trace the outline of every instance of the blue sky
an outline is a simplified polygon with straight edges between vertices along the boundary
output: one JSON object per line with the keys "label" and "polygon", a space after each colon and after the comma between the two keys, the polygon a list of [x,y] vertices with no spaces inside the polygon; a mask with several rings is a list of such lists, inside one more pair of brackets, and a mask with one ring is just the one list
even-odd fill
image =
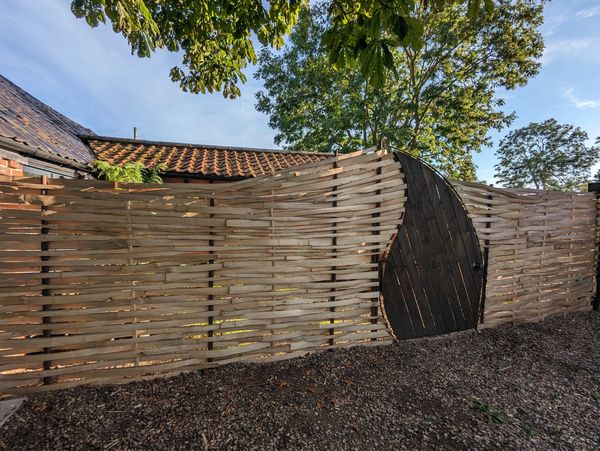
{"label": "blue sky", "polygon": [[[131,137],[133,125],[138,127],[139,137],[143,139],[272,148],[274,131],[269,128],[267,116],[254,110],[255,94],[261,87],[248,69],[248,83],[242,87],[242,97],[233,101],[224,99],[221,94],[197,95],[182,92],[168,77],[169,69],[179,62],[177,55],[161,52],[148,59],[141,59],[131,55],[126,41],[107,27],[89,28],[84,21],[76,19],[70,12],[70,0],[1,0],[0,5],[0,73],[49,105],[102,135]],[[527,86],[510,92],[499,93],[506,101],[506,111],[516,111],[518,117],[511,129],[553,117],[562,122],[575,124],[586,130],[592,139],[600,135],[600,0],[555,0],[547,6],[543,31],[546,43],[542,71]],[[479,178],[493,182],[494,148],[484,150],[476,158]],[[496,141],[510,130],[491,134]]]}

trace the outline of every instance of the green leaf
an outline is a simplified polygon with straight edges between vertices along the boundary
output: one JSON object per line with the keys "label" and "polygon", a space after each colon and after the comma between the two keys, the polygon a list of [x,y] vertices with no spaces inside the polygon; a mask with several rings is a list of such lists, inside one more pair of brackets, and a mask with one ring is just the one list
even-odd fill
{"label": "green leaf", "polygon": [[404,17],[398,15],[394,15],[391,20],[391,28],[392,30],[400,40],[404,40],[408,34],[409,30],[409,25]]}
{"label": "green leaf", "polygon": [[394,60],[392,53],[389,48],[385,43],[382,44],[383,58],[383,63],[384,67],[390,70],[396,74],[397,74],[397,72]]}
{"label": "green leaf", "polygon": [[91,164],[98,170],[99,178],[109,181],[127,183],[163,183],[160,175],[166,166],[162,163],[154,167],[147,168],[140,162],[129,162],[122,165],[114,165],[106,161],[96,160]]}
{"label": "green leaf", "polygon": [[367,48],[367,39],[365,34],[361,34],[358,38],[354,48],[353,56],[356,58],[359,53]]}
{"label": "green leaf", "polygon": [[478,15],[480,10],[480,4],[481,0],[469,0],[468,3],[468,14],[471,19],[475,19]]}
{"label": "green leaf", "polygon": [[408,17],[406,20],[409,30],[408,34],[405,39],[405,44],[409,45],[413,50],[417,51],[421,48],[423,41],[423,31],[424,31],[422,22],[420,20]]}

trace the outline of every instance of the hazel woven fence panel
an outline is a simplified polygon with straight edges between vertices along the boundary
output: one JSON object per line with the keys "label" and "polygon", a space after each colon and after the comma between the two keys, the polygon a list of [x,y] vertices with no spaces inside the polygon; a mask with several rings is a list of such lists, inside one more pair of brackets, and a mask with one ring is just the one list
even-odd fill
{"label": "hazel woven fence panel", "polygon": [[406,198],[406,188],[400,166],[390,154],[351,154],[252,180],[218,184],[128,185],[97,181],[21,179],[0,179],[0,392],[25,393],[64,388],[85,383],[118,383],[167,375],[239,361],[263,361],[295,357],[327,348],[391,343],[391,338],[378,310],[379,294],[378,257],[401,222]]}
{"label": "hazel woven fence panel", "polygon": [[515,323],[540,320],[549,315],[591,309],[591,300],[595,292],[595,262],[597,247],[597,214],[596,195],[592,193],[545,191],[526,189],[501,189],[473,183],[452,182],[461,197],[475,226],[480,242],[488,261],[488,267],[482,327],[492,327],[507,323]]}

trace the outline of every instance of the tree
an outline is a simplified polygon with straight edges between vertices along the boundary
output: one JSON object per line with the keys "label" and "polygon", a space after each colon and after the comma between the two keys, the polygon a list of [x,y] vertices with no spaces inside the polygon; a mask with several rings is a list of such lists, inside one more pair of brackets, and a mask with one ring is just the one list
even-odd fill
{"label": "tree", "polygon": [[326,6],[320,5],[302,13],[282,53],[275,53],[266,48],[261,51],[256,76],[264,81],[265,90],[257,94],[257,109],[269,115],[269,125],[277,131],[275,142],[288,148],[307,151],[351,151],[372,146],[384,138],[391,147],[406,150],[425,159],[450,177],[471,180],[475,180],[475,169],[471,155],[490,142],[487,132],[491,129],[500,129],[510,123],[515,115],[501,112],[503,101],[494,95],[498,88],[512,89],[525,83],[538,72],[540,65],[537,61],[543,50],[543,40],[538,28],[543,20],[541,3],[533,0],[513,1],[503,0],[496,7],[494,17],[484,16],[472,20],[467,17],[463,6],[457,5],[434,11],[422,7],[414,14],[422,25],[423,45],[417,49],[409,46],[394,50],[396,76],[387,78],[381,88],[373,87],[357,65],[336,71],[328,62],[328,51],[320,39],[330,28]]}
{"label": "tree", "polygon": [[[591,167],[600,160],[600,147],[587,146],[588,134],[578,127],[566,124],[560,124],[553,118],[540,123],[532,123],[525,127],[512,131],[502,140],[496,153],[499,158],[499,162],[495,167],[496,171],[495,178],[505,186],[519,188],[532,186],[538,189],[563,190],[573,190],[578,188],[588,180]],[[596,143],[600,144],[600,138]]]}
{"label": "tree", "polygon": [[[182,53],[182,66],[173,67],[170,74],[172,80],[180,83],[181,88],[195,93],[222,90],[225,97],[234,98],[240,94],[238,83],[246,80],[243,70],[249,63],[256,63],[253,36],[261,43],[277,49],[283,45],[283,40],[297,20],[299,12],[308,4],[308,0],[108,0],[72,0],[71,9],[77,18],[84,18],[92,28],[110,19],[113,30],[127,38],[133,52],[142,57],[148,57],[159,48]],[[467,4],[470,18],[485,12],[492,14],[494,0],[333,0],[328,9],[331,27],[326,40],[332,62],[341,68],[350,61],[360,60],[364,73],[375,83],[381,83],[386,78],[386,69],[392,68],[391,50],[394,46],[407,43],[417,46],[420,41],[420,23],[411,16],[417,7],[439,8],[446,4],[461,2]]]}

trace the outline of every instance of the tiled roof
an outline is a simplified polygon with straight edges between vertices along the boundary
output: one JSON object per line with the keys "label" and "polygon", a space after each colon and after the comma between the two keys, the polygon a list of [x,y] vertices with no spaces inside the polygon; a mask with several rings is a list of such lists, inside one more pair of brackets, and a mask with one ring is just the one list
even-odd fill
{"label": "tiled roof", "polygon": [[90,151],[78,137],[78,135],[94,135],[93,131],[84,127],[61,114],[32,96],[7,79],[0,75],[0,137],[12,140],[16,143],[24,145],[84,164],[90,163],[93,159],[93,155]]}
{"label": "tiled roof", "polygon": [[166,164],[166,173],[182,175],[197,175],[222,178],[245,178],[266,175],[278,170],[319,161],[330,156],[322,153],[305,153],[245,148],[158,142],[94,136],[85,139],[99,160],[104,160],[117,165],[138,161],[149,167],[162,163]]}

